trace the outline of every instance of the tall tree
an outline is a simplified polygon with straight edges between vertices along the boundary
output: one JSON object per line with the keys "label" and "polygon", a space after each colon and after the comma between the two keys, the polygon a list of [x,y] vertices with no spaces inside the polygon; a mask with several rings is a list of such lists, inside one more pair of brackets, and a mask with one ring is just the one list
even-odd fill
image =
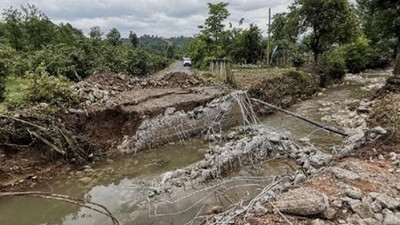
{"label": "tall tree", "polygon": [[137,48],[139,44],[139,40],[136,34],[137,33],[135,33],[131,31],[130,30],[129,39],[130,41],[133,47],[133,48]]}
{"label": "tall tree", "polygon": [[103,33],[102,34],[101,30],[99,26],[95,26],[90,28],[90,32],[89,35],[92,40],[97,41],[101,41],[101,40]]}
{"label": "tall tree", "polygon": [[392,0],[357,0],[357,1],[362,18],[364,31],[368,38],[372,40],[373,44],[378,45],[385,45],[393,52],[392,56],[394,60],[397,56],[396,70],[394,71],[399,71],[398,74],[400,75],[400,58],[399,54],[400,48],[400,1]]}
{"label": "tall tree", "polygon": [[113,45],[114,46],[120,45],[122,43],[121,36],[120,32],[115,28],[112,28],[108,34],[106,35],[107,41]]}
{"label": "tall tree", "polygon": [[205,26],[204,33],[211,37],[214,41],[218,42],[219,39],[220,41],[221,35],[225,26],[223,23],[224,20],[228,18],[229,14],[227,7],[230,4],[221,2],[216,4],[208,3],[209,9],[209,15],[205,22]]}
{"label": "tall tree", "polygon": [[23,18],[24,18],[23,27],[29,40],[27,44],[31,50],[39,50],[43,46],[48,44],[52,42],[56,35],[56,27],[44,13],[38,8],[34,5],[29,4],[25,7],[21,7],[24,13]]}
{"label": "tall tree", "polygon": [[296,42],[297,39],[299,34],[299,23],[300,23],[299,19],[298,10],[294,8],[292,8],[289,13],[279,13],[273,16],[272,20],[271,29],[272,36],[273,40],[277,41],[280,40],[286,40],[292,42]]}
{"label": "tall tree", "polygon": [[23,19],[22,14],[19,10],[12,8],[14,7],[9,7],[11,8],[4,10],[3,14],[2,15],[4,23],[3,27],[5,35],[9,41],[9,42],[14,49],[18,50],[22,50],[24,45],[23,41],[24,37],[24,32],[22,27],[22,23]]}
{"label": "tall tree", "polygon": [[311,31],[310,38],[310,48],[314,55],[315,62],[317,62],[320,55],[331,48],[335,44],[340,44],[345,43],[354,38],[357,30],[357,18],[353,8],[347,0],[296,0],[293,7],[298,9],[302,20],[300,27],[304,35]]}
{"label": "tall tree", "polygon": [[260,58],[261,54],[261,32],[259,28],[255,25],[251,25],[249,29],[244,30],[241,32],[235,32],[235,42],[233,45],[233,52],[235,60],[238,62],[248,63],[253,64],[257,62]]}
{"label": "tall tree", "polygon": [[168,45],[166,53],[166,57],[169,59],[173,59],[175,55],[175,46],[173,44],[169,44],[171,45]]}

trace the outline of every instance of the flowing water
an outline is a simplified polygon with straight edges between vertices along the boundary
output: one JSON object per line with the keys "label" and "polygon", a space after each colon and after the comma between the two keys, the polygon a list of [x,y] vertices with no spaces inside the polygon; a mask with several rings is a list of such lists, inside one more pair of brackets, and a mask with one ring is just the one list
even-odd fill
{"label": "flowing water", "polygon": [[[259,166],[257,171],[241,171],[233,176],[248,177],[244,179],[234,179],[223,184],[226,199],[221,201],[221,196],[212,195],[210,189],[205,189],[183,193],[176,193],[165,202],[149,205],[147,197],[151,182],[165,172],[184,167],[201,160],[209,147],[207,143],[197,140],[192,140],[185,143],[174,144],[143,152],[136,155],[122,158],[76,172],[68,173],[58,179],[36,186],[33,190],[63,194],[79,198],[83,198],[104,205],[119,219],[122,224],[183,224],[187,222],[197,214],[206,212],[208,207],[217,202],[223,206],[229,205],[231,201],[236,201],[253,196],[266,184],[271,182],[268,177],[272,175],[284,175],[296,169],[295,163],[285,160],[274,160],[266,162]],[[0,199],[0,225],[101,225],[111,224],[110,219],[81,207],[51,200],[13,197]],[[296,104],[288,109],[319,122],[324,113],[321,109],[321,102],[333,102],[331,110],[339,111],[345,108],[345,100],[361,99],[367,92],[365,87],[370,88],[371,84],[383,84],[389,73],[378,74],[374,73],[363,78],[363,82],[351,82],[343,86],[330,88],[325,92],[325,96],[319,97]],[[316,145],[326,150],[342,141],[342,137],[328,133],[304,122],[289,116],[279,113],[264,117],[260,120],[266,125],[290,131],[298,138],[308,138]],[[217,182],[213,188],[221,188]],[[201,199],[205,199],[202,204],[197,204]],[[250,178],[250,176],[261,176],[258,178]],[[250,183],[255,185],[245,185]]]}

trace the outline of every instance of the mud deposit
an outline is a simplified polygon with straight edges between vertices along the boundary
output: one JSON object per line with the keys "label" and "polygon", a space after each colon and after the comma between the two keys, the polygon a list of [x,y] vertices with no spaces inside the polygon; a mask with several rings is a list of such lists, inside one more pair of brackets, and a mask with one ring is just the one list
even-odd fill
{"label": "mud deposit", "polygon": [[[246,137],[238,133],[227,131],[225,140],[220,143],[218,137],[214,137],[213,142],[200,140],[187,140],[183,142],[140,152],[136,155],[125,157],[92,167],[87,167],[81,171],[71,172],[62,177],[39,185],[32,189],[36,190],[65,194],[75,197],[84,198],[108,207],[122,224],[182,224],[199,221],[192,219],[226,211],[231,205],[242,201],[246,202],[256,196],[267,186],[274,183],[277,176],[292,182],[294,178],[303,179],[295,173],[303,165],[304,174],[312,174],[327,155],[318,152],[306,143],[310,142],[318,148],[330,153],[333,146],[342,142],[342,138],[329,134],[290,117],[278,113],[262,118],[262,123],[276,131],[276,137],[269,131],[264,134],[260,131],[255,132],[256,138],[261,133],[262,140],[277,144],[246,146],[257,138],[244,141]],[[69,225],[101,225],[110,224],[109,219],[82,208],[52,201],[20,198],[6,198],[0,200],[0,224],[15,225],[54,225],[58,224]],[[352,101],[360,101],[370,90],[384,83],[387,73],[377,76],[373,75],[357,78],[349,77],[346,84],[327,89],[316,98],[299,103],[288,109],[318,121],[324,121],[349,133],[353,132],[352,127],[347,124],[346,118],[340,114],[348,114],[347,109]],[[242,141],[247,148],[245,153],[249,153],[241,158],[240,154],[222,164],[214,160],[226,152],[235,152],[233,146],[238,146]],[[290,135],[277,129],[290,131],[296,138],[303,139],[292,147],[285,147],[286,140],[293,140]],[[259,158],[252,149],[266,149],[265,158]],[[307,159],[312,163],[308,170],[304,169]],[[305,158],[299,163],[289,158]],[[175,112],[171,111],[164,116],[171,116]],[[221,173],[220,169],[225,166],[226,170]],[[167,111],[169,105],[162,108]],[[225,148],[232,149],[228,151],[221,150]]]}

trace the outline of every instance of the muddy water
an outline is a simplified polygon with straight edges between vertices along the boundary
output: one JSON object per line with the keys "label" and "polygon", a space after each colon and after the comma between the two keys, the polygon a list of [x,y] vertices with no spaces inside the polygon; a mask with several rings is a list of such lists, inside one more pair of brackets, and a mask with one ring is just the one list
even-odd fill
{"label": "muddy water", "polygon": [[[378,88],[382,87],[390,73],[385,71],[377,72],[366,73],[361,76],[348,75],[344,85],[342,85],[330,88],[323,92],[323,96],[318,97],[295,104],[289,110],[310,119],[321,123],[323,116],[329,116],[332,112],[340,114],[343,113],[347,113],[344,109],[346,108],[347,104],[353,100],[359,100],[368,97],[367,95]],[[338,135],[330,133],[324,130],[288,115],[281,113],[277,113],[265,117],[260,121],[264,124],[272,127],[289,131],[298,138],[308,138],[316,146],[320,149],[328,151],[335,145],[339,144],[343,138]],[[340,127],[336,124],[324,122],[324,123],[340,130]]]}
{"label": "muddy water", "polygon": [[[212,206],[219,205],[226,208],[232,202],[250,198],[260,191],[262,187],[271,182],[270,175],[285,175],[295,170],[295,166],[292,162],[283,160],[274,160],[261,164],[255,169],[238,171],[233,180],[229,180],[222,184],[217,182],[206,189],[193,190],[182,193],[177,193],[164,199],[152,199],[150,205],[148,199],[149,187],[152,181],[164,172],[184,167],[202,159],[209,146],[201,141],[192,140],[185,143],[170,145],[140,153],[140,154],[119,159],[81,171],[66,174],[62,178],[34,187],[33,190],[65,194],[73,197],[84,198],[105,205],[119,220],[123,224],[184,224],[197,215],[204,215]],[[101,225],[111,224],[108,218],[80,207],[58,202],[47,200],[24,198],[6,198],[0,200],[0,225]],[[346,100],[362,98],[375,84],[383,84],[388,73],[377,74],[373,73],[358,79],[351,78],[346,85],[331,88],[325,91],[323,96],[308,100],[292,106],[289,110],[296,112],[314,120],[318,121],[329,112],[320,105],[330,101],[330,111],[339,111],[344,109]],[[289,116],[278,113],[262,118],[262,122],[267,125],[288,130],[300,138],[307,137],[318,146],[327,150],[342,140],[340,136],[330,134]],[[214,195],[216,189],[224,191],[223,195]]]}

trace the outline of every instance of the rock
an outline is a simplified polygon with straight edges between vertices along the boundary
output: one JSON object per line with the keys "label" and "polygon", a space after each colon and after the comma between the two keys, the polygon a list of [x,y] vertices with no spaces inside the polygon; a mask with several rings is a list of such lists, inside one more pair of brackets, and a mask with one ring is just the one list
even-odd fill
{"label": "rock", "polygon": [[164,115],[166,116],[174,114],[174,113],[176,110],[176,108],[170,107],[171,108],[167,108]]}
{"label": "rock", "polygon": [[311,165],[318,168],[323,166],[325,165],[331,160],[332,156],[332,155],[327,154],[319,152],[318,153],[311,157],[310,160]]}
{"label": "rock", "polygon": [[346,195],[350,197],[351,198],[361,200],[363,196],[363,194],[361,190],[357,188],[353,187],[348,187],[345,191]]}
{"label": "rock", "polygon": [[149,191],[148,193],[148,197],[151,198],[155,197],[155,192],[153,191]]}
{"label": "rock", "polygon": [[344,220],[339,220],[338,223],[341,224],[345,224],[348,223]]}
{"label": "rock", "polygon": [[330,207],[329,207],[322,213],[321,214],[321,218],[329,220],[332,220],[335,216],[337,212],[336,210]]}
{"label": "rock", "polygon": [[359,221],[362,221],[362,218],[356,214],[354,214],[352,215],[347,218],[347,222],[353,225],[353,224],[357,224],[360,225]]}
{"label": "rock", "polygon": [[392,211],[391,213],[389,213],[385,214],[383,222],[383,225],[400,225],[400,218],[396,216],[395,215]]}
{"label": "rock", "polygon": [[224,212],[224,207],[219,205],[215,206],[214,206],[207,210],[207,214],[210,215],[220,214],[220,213]]}
{"label": "rock", "polygon": [[350,206],[353,212],[357,214],[359,216],[364,219],[367,218],[372,218],[374,217],[374,213],[371,208],[367,203],[364,203],[360,201],[352,201],[354,202],[350,202]]}
{"label": "rock", "polygon": [[382,212],[382,205],[379,203],[381,202],[375,201],[372,203],[371,202],[371,206],[372,210],[376,213],[378,213]]}
{"label": "rock", "polygon": [[385,160],[384,156],[380,154],[378,157],[379,160],[384,161]]}
{"label": "rock", "polygon": [[387,131],[383,128],[380,126],[376,127],[371,130],[371,132],[382,135],[386,135],[387,133]]}
{"label": "rock", "polygon": [[326,196],[318,191],[308,188],[297,188],[299,189],[292,190],[288,192],[283,194],[278,198],[276,202],[276,206],[281,212],[294,215],[301,216],[311,216],[320,214],[324,212],[328,208],[329,204]]}
{"label": "rock", "polygon": [[374,218],[367,218],[363,220],[364,223],[368,225],[376,225],[380,223],[381,222]]}
{"label": "rock", "polygon": [[370,109],[366,107],[362,106],[360,106],[357,110],[359,113],[364,114],[368,114],[370,111]]}
{"label": "rock", "polygon": [[331,170],[335,175],[338,179],[354,180],[359,179],[360,179],[360,176],[357,174],[351,171],[336,167],[332,167]]}
{"label": "rock", "polygon": [[86,184],[90,183],[92,180],[92,178],[90,177],[84,177],[78,180]]}
{"label": "rock", "polygon": [[324,221],[320,219],[315,219],[317,220],[313,220],[311,223],[311,225],[324,225],[328,224]]}
{"label": "rock", "polygon": [[307,179],[307,177],[302,173],[298,173],[300,174],[297,174],[294,180],[294,183],[297,184],[305,182]]}
{"label": "rock", "polygon": [[261,203],[262,202],[257,201],[255,205],[255,211],[257,212],[258,216],[267,214],[268,213],[268,209],[264,207]]}
{"label": "rock", "polygon": [[390,155],[392,161],[396,161],[398,159],[398,155],[394,152],[392,152],[388,155]]}
{"label": "rock", "polygon": [[370,193],[371,197],[375,199],[376,201],[380,203],[383,208],[394,209],[398,208],[400,205],[399,201],[396,200],[396,199],[389,196],[385,194],[375,193]]}
{"label": "rock", "polygon": [[332,206],[334,206],[338,208],[342,208],[343,204],[344,203],[340,200],[339,199],[335,199],[332,203]]}
{"label": "rock", "polygon": [[382,214],[378,213],[379,214],[375,214],[374,218],[378,220],[379,222],[383,222],[384,218],[384,216]]}
{"label": "rock", "polygon": [[190,178],[194,180],[195,179],[200,175],[199,172],[195,171],[197,170],[192,170],[190,174]]}

